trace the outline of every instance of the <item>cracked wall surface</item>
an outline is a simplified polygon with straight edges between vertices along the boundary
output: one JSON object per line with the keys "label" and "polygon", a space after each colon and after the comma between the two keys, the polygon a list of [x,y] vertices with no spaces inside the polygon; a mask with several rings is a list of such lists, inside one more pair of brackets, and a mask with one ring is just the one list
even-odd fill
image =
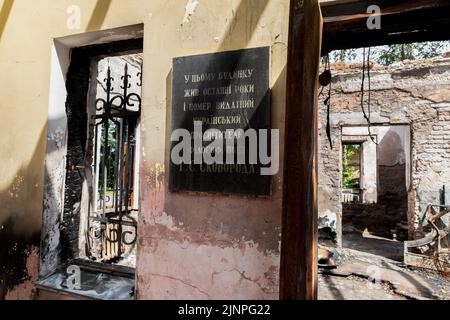
{"label": "cracked wall surface", "polygon": [[[388,125],[409,125],[411,132],[410,150],[411,156],[411,165],[410,172],[407,176],[408,194],[408,233],[410,238],[416,238],[422,235],[420,219],[427,202],[439,204],[439,190],[450,182],[450,90],[450,58],[414,61],[406,61],[386,67],[375,65],[371,69],[372,123]],[[340,190],[341,182],[341,126],[368,125],[362,114],[360,102],[361,76],[360,66],[337,63],[331,67],[333,75],[330,118],[333,149],[331,150],[325,130],[326,126],[326,108],[321,102],[319,116],[319,194],[319,216],[323,218],[332,214],[338,217],[337,232],[340,233],[342,210]]]}
{"label": "cracked wall surface", "polygon": [[168,191],[169,144],[168,139],[171,133],[171,108],[172,58],[191,55],[265,46],[271,46],[271,72],[272,127],[283,130],[285,95],[285,75],[287,32],[289,1],[252,0],[248,1],[200,1],[188,1],[196,8],[190,11],[188,22],[184,18],[188,8],[170,3],[155,14],[147,28],[153,32],[148,33],[144,50],[148,63],[144,63],[144,93],[144,104],[142,118],[143,145],[141,170],[142,176],[141,192],[142,212],[139,228],[139,239],[137,269],[137,289],[139,298],[149,299],[278,299],[281,229],[282,169],[272,180],[272,194],[268,197],[259,197],[186,192],[172,193]]}

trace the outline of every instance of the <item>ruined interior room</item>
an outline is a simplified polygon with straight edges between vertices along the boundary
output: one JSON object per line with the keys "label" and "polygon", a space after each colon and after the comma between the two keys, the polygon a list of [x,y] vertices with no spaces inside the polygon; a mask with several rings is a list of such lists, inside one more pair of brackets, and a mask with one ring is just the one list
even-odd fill
{"label": "ruined interior room", "polygon": [[[339,268],[339,263],[344,265],[333,274],[349,276],[355,275],[374,279],[372,272],[361,271],[361,265],[374,264],[380,279],[391,284],[387,272],[409,272],[417,267],[426,268],[444,284],[448,271],[448,250],[449,246],[448,225],[448,159],[449,79],[448,35],[415,35],[405,32],[401,34],[392,33],[390,47],[384,46],[390,40],[377,38],[363,40],[367,46],[357,49],[350,44],[351,39],[345,39],[340,45],[338,40],[331,40],[335,46],[343,49],[328,51],[322,58],[319,103],[319,192],[318,196],[319,218],[319,255],[325,259],[319,262],[319,268]],[[324,275],[318,279],[325,297],[344,297],[347,284],[333,276]],[[433,57],[419,55],[420,48],[434,45],[442,46],[443,51]],[[435,292],[424,288],[409,290],[419,296],[424,292],[431,297]],[[394,287],[387,299],[397,299],[399,290]],[[399,49],[399,59],[395,61],[390,60],[395,49]],[[438,44],[425,41],[439,38],[443,41]],[[369,300],[372,293],[360,291]],[[332,260],[329,247],[339,262]],[[403,54],[406,47],[412,51],[410,55]],[[434,219],[440,220],[435,225]]]}

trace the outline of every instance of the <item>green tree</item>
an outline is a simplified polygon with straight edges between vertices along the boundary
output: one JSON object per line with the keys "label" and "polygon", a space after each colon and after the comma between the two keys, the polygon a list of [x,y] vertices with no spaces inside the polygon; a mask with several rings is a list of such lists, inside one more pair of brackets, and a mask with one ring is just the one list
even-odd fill
{"label": "green tree", "polygon": [[356,59],[357,55],[357,49],[349,49],[345,50],[337,50],[333,52],[331,56],[331,60],[334,62],[350,62]]}
{"label": "green tree", "polygon": [[[374,47],[371,51],[371,60],[382,65],[388,65],[405,60],[411,60],[426,59],[441,56],[448,50],[450,50],[450,41],[436,41],[434,42],[428,42],[405,44],[397,44],[386,46]],[[362,49],[349,49],[345,50],[338,50],[331,52],[329,56],[331,63],[340,62],[353,62],[356,60],[362,60]],[[324,56],[321,63],[325,64],[327,60]]]}
{"label": "green tree", "polygon": [[355,164],[355,155],[359,160],[359,154],[361,151],[361,144],[344,144],[343,147],[342,159],[343,163],[342,183],[344,188],[359,188],[359,166]]}
{"label": "green tree", "polygon": [[440,56],[443,54],[448,42],[441,41],[439,42],[425,42],[421,43],[401,44],[396,44],[388,46],[382,47],[377,53],[377,63],[384,65],[388,65],[405,60],[410,60],[425,59]]}

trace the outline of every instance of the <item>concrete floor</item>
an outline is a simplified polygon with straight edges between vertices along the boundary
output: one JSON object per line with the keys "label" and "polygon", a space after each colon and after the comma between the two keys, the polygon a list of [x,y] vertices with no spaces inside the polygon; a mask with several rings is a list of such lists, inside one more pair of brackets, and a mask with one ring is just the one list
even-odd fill
{"label": "concrete floor", "polygon": [[[437,272],[422,270],[411,269],[405,266],[401,262],[379,255],[357,250],[346,248],[342,249],[330,249],[333,253],[333,257],[339,266],[335,269],[319,269],[319,300],[400,300],[411,299],[450,300],[450,275],[443,275]],[[378,252],[379,248],[373,252]]]}
{"label": "concrete floor", "polygon": [[347,232],[343,234],[343,247],[359,251],[376,255],[397,261],[403,261],[403,254],[404,246],[402,241],[398,241],[390,239],[379,237],[372,235],[367,231],[361,232]]}
{"label": "concrete floor", "polygon": [[407,298],[393,292],[388,285],[382,284],[374,284],[363,278],[352,276],[347,277],[319,274],[319,300],[407,300]]}

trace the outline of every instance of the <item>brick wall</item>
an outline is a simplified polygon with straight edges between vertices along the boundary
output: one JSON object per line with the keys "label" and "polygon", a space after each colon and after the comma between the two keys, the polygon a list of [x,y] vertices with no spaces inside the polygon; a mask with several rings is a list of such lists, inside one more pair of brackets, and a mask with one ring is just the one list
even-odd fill
{"label": "brick wall", "polygon": [[[426,203],[439,203],[439,191],[444,184],[450,190],[450,58],[415,61],[406,61],[387,67],[375,65],[371,68],[371,123],[378,125],[411,125],[411,157],[408,196],[408,233],[410,238],[418,238],[421,234],[420,217]],[[341,130],[342,126],[367,125],[360,108],[361,70],[359,65],[333,64],[332,69],[333,74],[330,118],[333,149],[331,149],[326,133],[327,112],[323,102],[327,94],[326,89],[320,98],[319,107],[319,228],[331,227],[337,234],[337,242],[341,242],[342,210],[340,189],[341,183]]]}

